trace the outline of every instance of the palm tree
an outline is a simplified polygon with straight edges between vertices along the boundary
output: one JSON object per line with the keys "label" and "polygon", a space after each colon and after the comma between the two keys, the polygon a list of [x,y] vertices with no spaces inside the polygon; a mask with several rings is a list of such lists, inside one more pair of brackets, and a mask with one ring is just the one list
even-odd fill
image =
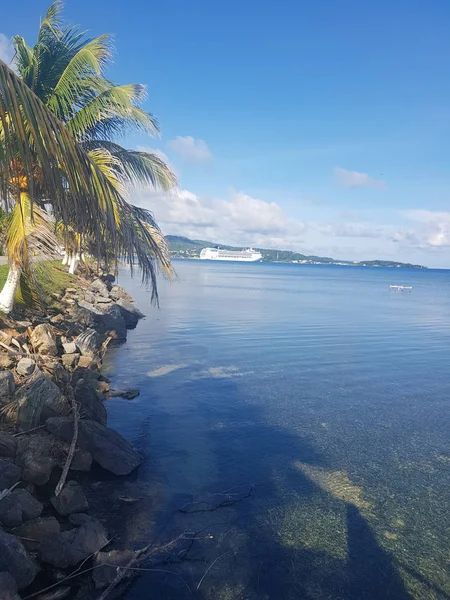
{"label": "palm tree", "polygon": [[[169,168],[154,153],[127,151],[113,139],[128,127],[136,127],[152,134],[159,133],[155,118],[138,107],[146,92],[141,85],[115,86],[104,77],[104,69],[111,55],[110,40],[106,35],[89,41],[75,28],[61,28],[59,17],[62,5],[59,0],[50,7],[40,28],[36,46],[31,50],[20,36],[15,38],[16,62],[21,80],[0,61],[0,191],[4,206],[14,205],[15,220],[12,215],[8,223],[16,228],[15,235],[7,235],[10,264],[10,275],[0,296],[0,307],[8,313],[20,274],[30,272],[29,259],[34,233],[43,235],[44,223],[42,211],[50,205],[55,221],[61,222],[67,251],[71,240],[76,239],[71,266],[73,271],[84,247],[101,258],[117,265],[118,256],[125,258],[132,270],[136,259],[144,283],[151,283],[152,300],[157,299],[156,272],[159,267],[170,274],[170,261],[166,243],[150,212],[136,207],[126,201],[130,184],[148,184],[166,189],[176,182]],[[39,242],[41,250],[49,247],[48,237]],[[17,228],[17,214],[22,216],[22,226]],[[22,243],[18,243],[18,232],[22,232]],[[31,227],[38,222],[40,227]]]}
{"label": "palm tree", "polygon": [[[166,190],[175,184],[175,177],[165,163],[154,153],[129,150],[117,143],[116,138],[129,129],[136,129],[151,135],[159,135],[157,120],[139,106],[145,98],[145,87],[139,84],[117,85],[105,78],[105,69],[111,60],[112,48],[110,37],[105,35],[89,40],[77,27],[63,28],[60,21],[62,2],[57,0],[50,7],[41,25],[35,47],[29,48],[24,39],[18,36],[14,38],[17,68],[24,81],[68,129],[99,170],[107,177],[123,198],[132,185],[148,185]],[[150,245],[149,253],[165,268],[168,261],[167,246],[149,212],[136,211],[136,207],[129,205],[130,229],[138,227],[142,244]],[[70,267],[73,271],[81,254],[81,247],[70,249],[67,244],[66,255],[71,254]],[[122,223],[118,230],[117,242],[120,247]],[[143,222],[151,223],[151,230],[142,226]],[[82,232],[78,232],[82,244]],[[153,237],[151,231],[159,233]]]}

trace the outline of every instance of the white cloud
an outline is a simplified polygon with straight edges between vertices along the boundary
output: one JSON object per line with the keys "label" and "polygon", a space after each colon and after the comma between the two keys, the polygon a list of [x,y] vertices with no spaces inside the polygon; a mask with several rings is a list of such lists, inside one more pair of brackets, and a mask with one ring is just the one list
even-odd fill
{"label": "white cloud", "polygon": [[164,152],[159,149],[155,149],[147,146],[138,145],[136,149],[140,152],[145,152],[154,154],[157,156],[167,164],[170,164],[170,161],[168,157]]}
{"label": "white cloud", "polygon": [[166,145],[188,162],[197,163],[206,162],[212,158],[212,154],[204,140],[200,139],[196,139],[191,136],[187,136],[183,137],[179,136],[173,140],[169,140]]}
{"label": "white cloud", "polygon": [[9,66],[11,66],[12,61],[14,54],[14,50],[10,38],[0,32],[0,59],[4,62]]}
{"label": "white cloud", "polygon": [[365,187],[370,187],[383,188],[386,184],[384,180],[372,178],[367,174],[362,172],[350,171],[336,166],[334,173],[338,183],[341,187],[351,189]]}
{"label": "white cloud", "polygon": [[387,226],[377,226],[370,223],[363,222],[347,223],[342,223],[337,222],[333,223],[319,224],[318,228],[321,232],[336,237],[359,238],[379,238],[387,236]]}
{"label": "white cloud", "polygon": [[396,232],[393,237],[393,241],[403,243],[421,248],[434,247],[450,247],[450,212],[443,212],[424,210],[409,210],[403,212],[403,216],[410,220],[420,224],[417,229],[401,229]]}

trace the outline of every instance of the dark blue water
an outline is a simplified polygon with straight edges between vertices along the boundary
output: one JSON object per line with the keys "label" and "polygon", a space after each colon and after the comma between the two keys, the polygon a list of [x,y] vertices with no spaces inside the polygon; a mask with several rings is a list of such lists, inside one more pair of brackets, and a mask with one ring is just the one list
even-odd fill
{"label": "dark blue water", "polygon": [[[204,531],[213,537],[196,542],[184,564],[159,568],[180,573],[184,582],[175,575],[158,572],[144,574],[127,595],[128,600],[144,600],[152,589],[160,598],[255,599],[450,599],[450,272],[390,269],[178,261],[176,265],[179,281],[160,285],[161,310],[149,309],[146,293],[125,275],[122,281],[148,316],[129,336],[128,343],[109,354],[110,370],[115,385],[141,387],[141,396],[133,401],[109,401],[109,422],[149,455],[138,476],[141,488],[158,496],[158,508],[152,516],[151,533],[166,541],[185,531]],[[232,488],[238,499],[254,484],[252,496],[231,507],[189,516],[176,510],[188,501]],[[413,285],[412,293],[389,293],[388,284]]]}

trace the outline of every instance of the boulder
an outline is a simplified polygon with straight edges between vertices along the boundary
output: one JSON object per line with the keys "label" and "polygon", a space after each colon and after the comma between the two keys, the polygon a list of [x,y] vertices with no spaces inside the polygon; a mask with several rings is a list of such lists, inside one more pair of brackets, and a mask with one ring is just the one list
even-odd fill
{"label": "boulder", "polygon": [[9,368],[13,365],[13,361],[12,360],[7,354],[0,352],[0,367],[8,369]]}
{"label": "boulder", "polygon": [[39,544],[52,535],[60,533],[60,525],[55,517],[40,517],[35,519],[28,521],[17,527],[12,532],[14,535],[22,539],[24,547],[29,551],[34,551],[38,548]]}
{"label": "boulder", "polygon": [[58,496],[53,496],[50,501],[59,515],[63,516],[67,516],[73,513],[82,512],[88,509],[88,503],[80,486],[76,481],[70,481],[66,483]]}
{"label": "boulder", "polygon": [[20,480],[21,474],[21,469],[12,462],[5,458],[0,458],[0,492],[6,489],[8,489]]}
{"label": "boulder", "polygon": [[139,320],[145,316],[137,307],[134,303],[120,297],[116,304],[119,308],[123,318],[124,318],[127,328],[131,329],[135,328]]}
{"label": "boulder", "polygon": [[95,421],[105,426],[107,422],[107,412],[102,400],[98,396],[96,390],[89,379],[79,379],[76,384],[75,389],[75,399],[79,405],[80,418]]}
{"label": "boulder", "polygon": [[15,527],[19,526],[25,521],[39,517],[43,509],[43,505],[37,500],[25,489],[15,489],[0,501],[0,521],[7,527]]}
{"label": "boulder", "polygon": [[42,562],[49,564],[57,568],[65,568],[76,565],[98,551],[105,546],[108,540],[106,530],[98,521],[92,520],[81,525],[79,528],[57,534],[51,535],[38,546],[38,554]]}
{"label": "boulder", "polygon": [[15,383],[13,373],[9,370],[0,370],[0,405],[4,405],[10,402],[15,391]]}
{"label": "boulder", "polygon": [[[97,553],[94,559],[94,567],[92,575],[96,589],[102,589],[108,587],[117,576],[118,567],[123,567],[127,565],[131,559],[135,556],[135,552],[128,550],[115,550],[108,552],[101,552]],[[124,578],[132,577],[134,572],[128,571]]]}
{"label": "boulder", "polygon": [[69,515],[68,519],[69,523],[76,527],[81,527],[79,526],[86,524],[84,523],[97,522],[95,518],[88,514],[82,513],[75,513],[70,515]]}
{"label": "boulder", "polygon": [[100,332],[110,336],[117,341],[125,341],[127,337],[127,328],[125,320],[122,315],[122,312],[120,308],[117,304],[107,304],[103,305],[97,305],[99,310],[101,311],[103,315],[101,323],[104,330]]}
{"label": "boulder", "polygon": [[75,343],[76,342],[67,342],[62,344],[63,346],[64,352],[67,354],[73,354],[77,352],[77,347]]}
{"label": "boulder", "polygon": [[[142,458],[129,442],[122,437],[119,433],[111,429],[107,428],[99,423],[91,420],[80,420],[79,425],[78,445],[82,448],[89,451],[96,462],[105,469],[117,475],[126,475],[130,473],[142,463]],[[66,441],[71,441],[73,434],[73,423],[72,419],[62,418],[49,418],[46,423],[46,427],[49,432]]]}
{"label": "boulder", "polygon": [[71,377],[70,373],[64,364],[52,358],[53,359],[45,359],[43,363],[42,369],[43,373],[53,381],[58,387],[63,394],[67,394],[67,387],[70,382]]}
{"label": "boulder", "polygon": [[34,371],[36,367],[36,365],[35,361],[30,358],[23,358],[18,361],[16,368],[17,373],[22,376],[30,376]]}
{"label": "boulder", "polygon": [[66,317],[61,313],[58,313],[50,318],[51,323],[57,325],[58,325],[66,321]]}
{"label": "boulder", "polygon": [[57,356],[58,353],[55,334],[51,325],[46,322],[35,327],[30,336],[31,343],[36,352],[52,356]]}
{"label": "boulder", "polygon": [[18,405],[17,426],[20,431],[25,431],[38,426],[48,418],[54,416],[65,415],[70,412],[70,406],[66,399],[62,394],[57,385],[45,376],[41,375],[33,381],[19,388],[15,395]]}
{"label": "boulder", "polygon": [[91,357],[92,358],[96,357],[101,346],[100,339],[98,333],[94,329],[88,328],[75,339],[74,343],[77,349],[78,348],[82,355]]}
{"label": "boulder", "polygon": [[83,369],[90,369],[95,367],[97,363],[95,360],[88,356],[81,356],[78,362],[77,366]]}
{"label": "boulder", "polygon": [[133,299],[126,290],[122,286],[118,285],[113,285],[109,294],[112,299],[115,300],[123,299],[130,302],[133,302]]}
{"label": "boulder", "polygon": [[6,432],[0,432],[0,458],[15,458],[17,449],[17,439],[10,434]]}
{"label": "boulder", "polygon": [[89,472],[91,468],[93,459],[91,454],[87,450],[83,450],[79,448],[77,448],[73,457],[72,462],[70,468],[72,471],[83,472]]}
{"label": "boulder", "polygon": [[109,291],[107,286],[103,280],[99,279],[95,279],[89,286],[88,290],[100,296],[105,297],[109,297]]}
{"label": "boulder", "polygon": [[86,291],[82,298],[85,301],[91,304],[94,304],[96,299],[96,297],[94,293],[89,291]]}
{"label": "boulder", "polygon": [[10,573],[18,584],[19,589],[25,588],[32,583],[38,572],[38,568],[35,562],[26,551],[21,541],[15,537],[0,530],[0,571],[5,571]]}
{"label": "boulder", "polygon": [[20,596],[17,594],[18,587],[16,582],[14,578],[10,573],[6,572],[0,572],[0,598],[3,600],[20,600]]}
{"label": "boulder", "polygon": [[22,470],[22,480],[38,485],[44,485],[49,481],[53,468],[58,464],[54,457],[55,453],[53,448],[54,440],[47,432],[37,432],[20,437],[17,448],[17,454],[16,463]]}
{"label": "boulder", "polygon": [[64,354],[62,357],[62,362],[64,366],[68,369],[74,369],[78,363],[79,357],[80,359],[80,354],[78,353],[75,353],[71,354]]}

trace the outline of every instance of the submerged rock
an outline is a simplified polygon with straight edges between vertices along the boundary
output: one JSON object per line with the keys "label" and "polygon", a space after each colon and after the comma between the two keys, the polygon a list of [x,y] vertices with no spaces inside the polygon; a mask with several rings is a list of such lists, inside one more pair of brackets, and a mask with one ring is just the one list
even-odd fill
{"label": "submerged rock", "polygon": [[39,570],[35,562],[27,552],[24,547],[21,541],[14,536],[6,533],[0,530],[0,571],[5,571],[10,573],[18,584],[18,588],[22,589],[30,585],[35,578]]}
{"label": "submerged rock", "polygon": [[[142,458],[128,441],[123,438],[119,433],[100,424],[91,420],[80,420],[79,427],[78,443],[81,448],[89,451],[96,462],[105,469],[117,475],[126,475],[130,473],[142,463]],[[52,418],[47,420],[46,425],[47,430],[56,436],[67,441],[72,440],[73,430],[73,420],[65,418]]]}
{"label": "submerged rock", "polygon": [[44,324],[37,325],[30,335],[30,340],[32,345],[36,352],[51,356],[57,356],[58,353],[55,334],[52,326],[47,323],[42,323]]}
{"label": "submerged rock", "polygon": [[73,513],[77,513],[82,512],[88,509],[88,503],[80,485],[75,481],[69,481],[64,486],[59,495],[51,497],[51,503],[60,516],[67,516]]}
{"label": "submerged rock", "polygon": [[[108,587],[114,580],[117,575],[118,567],[123,567],[127,565],[131,559],[135,556],[135,552],[128,550],[115,550],[108,552],[100,552],[95,556],[94,563],[93,578],[96,589],[102,589]],[[128,571],[124,578],[130,577],[133,575],[133,571]]]}
{"label": "submerged rock", "polygon": [[25,521],[39,517],[43,509],[43,505],[37,500],[25,489],[16,489],[0,501],[0,521],[7,527],[15,527],[19,526]]}

